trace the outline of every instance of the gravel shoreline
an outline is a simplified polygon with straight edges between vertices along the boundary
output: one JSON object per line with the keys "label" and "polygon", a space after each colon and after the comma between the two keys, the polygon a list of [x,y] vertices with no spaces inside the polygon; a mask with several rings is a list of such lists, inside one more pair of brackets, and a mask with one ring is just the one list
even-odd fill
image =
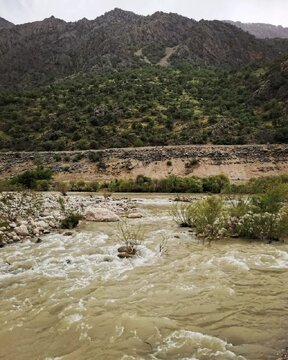
{"label": "gravel shoreline", "polygon": [[[39,236],[61,229],[61,222],[68,214],[75,213],[85,216],[87,209],[92,209],[109,211],[115,215],[124,215],[131,207],[130,201],[126,199],[118,200],[97,195],[81,195],[69,194],[65,197],[59,193],[12,192],[0,193],[0,247],[13,243],[30,239],[36,242]],[[100,221],[109,221],[109,219],[105,219]]]}

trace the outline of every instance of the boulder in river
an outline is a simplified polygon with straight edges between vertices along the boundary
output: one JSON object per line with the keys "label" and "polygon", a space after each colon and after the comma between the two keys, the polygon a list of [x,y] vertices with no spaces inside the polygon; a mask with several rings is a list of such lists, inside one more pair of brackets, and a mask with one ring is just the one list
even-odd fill
{"label": "boulder in river", "polygon": [[115,222],[120,220],[120,217],[116,214],[110,210],[106,208],[104,208],[89,206],[86,210],[84,216],[85,220],[89,221],[104,222]]}

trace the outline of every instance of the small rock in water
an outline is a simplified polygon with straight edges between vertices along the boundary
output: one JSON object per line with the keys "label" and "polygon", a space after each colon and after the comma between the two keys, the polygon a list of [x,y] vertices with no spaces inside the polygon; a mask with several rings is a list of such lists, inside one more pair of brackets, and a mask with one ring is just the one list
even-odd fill
{"label": "small rock in water", "polygon": [[121,252],[120,254],[119,252],[117,256],[120,258],[130,258],[135,256],[133,255],[125,252]]}
{"label": "small rock in water", "polygon": [[35,244],[37,244],[42,243],[42,239],[41,238],[37,238],[35,242]]}
{"label": "small rock in water", "polygon": [[109,256],[105,256],[103,259],[104,262],[112,262],[113,261],[113,257]]}
{"label": "small rock in water", "polygon": [[136,249],[134,247],[130,246],[122,246],[117,249],[119,253],[126,253],[131,255],[135,255],[136,253]]}
{"label": "small rock in water", "polygon": [[71,231],[66,231],[66,233],[65,231],[63,235],[65,236],[69,236],[73,235],[73,232]]}

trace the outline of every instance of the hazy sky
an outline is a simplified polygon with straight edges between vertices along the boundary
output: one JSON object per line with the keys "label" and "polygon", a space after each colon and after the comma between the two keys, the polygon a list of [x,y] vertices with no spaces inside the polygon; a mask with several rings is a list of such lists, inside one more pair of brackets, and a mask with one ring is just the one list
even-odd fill
{"label": "hazy sky", "polygon": [[288,0],[164,0],[160,1],[152,0],[66,0],[0,0],[0,16],[16,24],[34,21],[43,19],[52,15],[67,21],[74,21],[85,17],[89,19],[93,19],[102,14],[116,7],[145,15],[154,13],[156,11],[175,12],[197,20],[201,19],[238,20],[244,22],[264,22],[288,27]]}

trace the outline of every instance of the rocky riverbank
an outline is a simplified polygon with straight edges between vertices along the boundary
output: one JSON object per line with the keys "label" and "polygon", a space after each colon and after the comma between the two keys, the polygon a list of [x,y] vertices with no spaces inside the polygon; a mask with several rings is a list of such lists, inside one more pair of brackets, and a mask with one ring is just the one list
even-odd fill
{"label": "rocky riverbank", "polygon": [[277,360],[288,360],[288,348],[286,348],[286,349],[281,355],[281,357],[278,357]]}
{"label": "rocky riverbank", "polygon": [[104,198],[100,196],[88,195],[73,195],[63,196],[58,193],[46,193],[21,192],[17,193],[1,193],[0,198],[0,215],[1,219],[0,226],[0,247],[16,242],[31,239],[36,242],[39,241],[39,237],[44,234],[47,234],[53,231],[59,231],[63,219],[72,214],[76,214],[84,220],[91,221],[119,221],[121,216],[126,215],[131,207],[131,203],[127,200],[117,200],[110,198]]}
{"label": "rocky riverbank", "polygon": [[7,179],[29,169],[35,168],[35,165],[40,163],[52,169],[55,175],[55,180],[63,181],[74,180],[99,181],[123,178],[134,178],[143,174],[152,178],[162,178],[170,175],[203,177],[211,175],[225,174],[234,182],[247,180],[253,177],[258,177],[266,175],[279,175],[288,172],[288,145],[276,145],[197,145],[154,147],[112,149],[79,151],[49,152],[18,152],[0,153],[0,179]]}

